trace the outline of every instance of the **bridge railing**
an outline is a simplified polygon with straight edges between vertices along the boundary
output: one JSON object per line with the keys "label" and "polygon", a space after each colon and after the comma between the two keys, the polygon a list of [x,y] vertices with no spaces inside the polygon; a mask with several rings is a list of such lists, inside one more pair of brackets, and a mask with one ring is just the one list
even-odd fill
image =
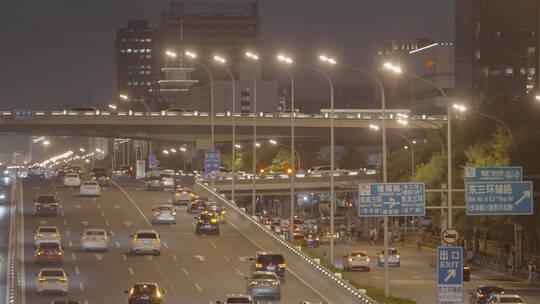
{"label": "bridge railing", "polygon": [[[202,111],[191,111],[187,112],[173,111],[144,112],[136,111],[103,111],[99,110],[87,111],[57,110],[55,111],[32,111],[32,118],[35,119],[57,117],[76,117],[79,119],[85,117],[108,117],[113,116],[128,117],[132,116],[139,117],[167,117],[174,118],[183,117],[187,118],[192,117],[200,117],[198,118],[210,117],[210,113]],[[334,113],[334,119],[355,120],[377,120],[382,119],[381,113],[372,112],[374,113]],[[407,116],[407,119],[421,121],[445,121],[447,116],[441,115],[429,115],[423,114],[421,115],[415,115]],[[327,119],[331,118],[331,113],[325,113],[307,114],[301,113],[294,113],[295,118],[300,119]],[[289,119],[292,113],[270,113],[260,112],[255,115],[261,118],[280,118]],[[0,112],[0,120],[7,120],[18,119],[15,115],[16,111],[6,110]],[[219,118],[233,117],[232,112],[224,112],[222,113],[214,113],[214,117]],[[404,117],[392,113],[386,113],[386,119],[393,120],[399,120]],[[235,113],[234,116],[241,118],[252,118],[255,114],[251,113]]]}
{"label": "bridge railing", "polygon": [[20,199],[19,195],[18,182],[17,178],[13,178],[11,200],[10,228],[9,233],[8,254],[7,258],[6,297],[5,303],[10,304],[16,304],[23,303],[23,296],[22,281],[24,278],[24,274],[22,256],[22,248],[24,245],[21,238],[22,226],[23,224],[21,220],[22,216],[22,211],[18,203]]}
{"label": "bridge railing", "polygon": [[240,208],[233,202],[226,199],[224,195],[218,193],[198,178],[195,178],[196,184],[203,188],[234,210],[252,224],[265,233],[272,239],[298,257],[304,262],[311,266],[334,283],[340,288],[349,293],[360,301],[359,303],[366,304],[378,304],[378,302],[369,297],[349,283],[328,269],[294,246],[290,243],[286,241],[273,231],[258,222],[256,219]]}

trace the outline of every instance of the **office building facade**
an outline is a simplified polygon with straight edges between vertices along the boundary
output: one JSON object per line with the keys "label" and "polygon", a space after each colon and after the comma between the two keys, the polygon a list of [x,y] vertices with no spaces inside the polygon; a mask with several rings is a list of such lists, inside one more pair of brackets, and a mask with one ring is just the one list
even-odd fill
{"label": "office building facade", "polygon": [[511,99],[516,100],[538,92],[538,70],[539,54],[538,50],[539,16],[539,0],[534,0],[456,0],[455,6],[456,18],[456,97],[479,102],[484,102],[499,94],[503,94]]}
{"label": "office building facade", "polygon": [[156,52],[158,44],[159,34],[158,29],[148,27],[147,21],[143,20],[131,20],[126,28],[119,29],[116,35],[116,66],[117,96],[122,95],[127,97],[125,101],[134,103],[141,102],[148,102],[151,94],[151,89],[156,86],[157,81],[159,78],[159,68],[157,62]]}

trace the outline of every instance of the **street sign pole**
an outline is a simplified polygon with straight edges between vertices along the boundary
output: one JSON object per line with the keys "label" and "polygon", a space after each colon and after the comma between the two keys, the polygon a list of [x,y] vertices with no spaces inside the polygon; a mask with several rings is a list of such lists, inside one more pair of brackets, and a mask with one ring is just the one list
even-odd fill
{"label": "street sign pole", "polygon": [[445,247],[437,247],[437,303],[462,303],[464,299],[463,292],[463,251],[462,247],[457,247],[453,246]]}

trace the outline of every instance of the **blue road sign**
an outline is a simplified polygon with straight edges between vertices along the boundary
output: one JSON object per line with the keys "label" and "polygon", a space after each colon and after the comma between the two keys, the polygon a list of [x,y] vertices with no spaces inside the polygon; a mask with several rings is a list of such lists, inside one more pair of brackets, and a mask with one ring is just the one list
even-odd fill
{"label": "blue road sign", "polygon": [[463,252],[462,247],[437,247],[437,302],[463,303]]}
{"label": "blue road sign", "polygon": [[219,180],[220,178],[220,151],[212,150],[206,150],[205,153],[205,167],[204,176],[206,181]]}
{"label": "blue road sign", "polygon": [[13,119],[16,120],[34,119],[34,114],[33,110],[27,109],[15,109],[17,110],[13,110]]}
{"label": "blue road sign", "polygon": [[155,154],[152,154],[148,155],[148,166],[151,170],[151,168],[156,168],[158,164],[157,160],[157,156]]}
{"label": "blue road sign", "polygon": [[533,214],[533,187],[532,182],[470,182],[465,184],[465,188],[467,211],[467,215],[508,215]]}
{"label": "blue road sign", "polygon": [[522,181],[522,167],[465,167],[465,182],[495,181]]}
{"label": "blue road sign", "polygon": [[360,216],[421,216],[425,215],[425,183],[380,183],[378,184],[359,184],[359,190],[358,203]]}

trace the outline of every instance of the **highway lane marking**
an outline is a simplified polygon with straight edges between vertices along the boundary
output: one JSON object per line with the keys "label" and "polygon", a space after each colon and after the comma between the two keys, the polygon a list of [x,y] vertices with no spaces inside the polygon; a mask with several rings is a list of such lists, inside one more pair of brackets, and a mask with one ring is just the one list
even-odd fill
{"label": "highway lane marking", "polygon": [[196,288],[197,288],[199,292],[202,292],[202,288],[196,283],[194,284]]}
{"label": "highway lane marking", "polygon": [[121,247],[119,242],[117,241],[115,242],[117,247],[120,248]]}
{"label": "highway lane marking", "polygon": [[96,198],[92,198],[93,201],[96,202],[97,202]]}
{"label": "highway lane marking", "polygon": [[125,225],[129,227],[130,225],[131,227],[131,222],[127,221],[122,223],[126,224]]}
{"label": "highway lane marking", "polygon": [[194,223],[190,223],[194,226],[192,227],[196,227],[196,224]]}
{"label": "highway lane marking", "polygon": [[109,221],[105,221],[105,225],[107,226],[111,226],[110,225]]}
{"label": "highway lane marking", "polygon": [[[325,301],[329,304],[333,304],[335,302],[333,302],[328,299],[323,295],[316,289],[304,280],[297,274],[289,268],[286,270],[290,273],[306,286],[310,289]],[[228,221],[228,223],[248,240],[253,244],[261,249],[261,250],[266,251],[263,247],[242,231],[235,225],[232,222]]]}
{"label": "highway lane marking", "polygon": [[413,279],[423,279],[420,277],[415,275],[411,277],[415,278]]}
{"label": "highway lane marking", "polygon": [[187,214],[184,213],[183,215],[186,219],[188,217]]}
{"label": "highway lane marking", "polygon": [[45,225],[48,223],[46,221],[42,220],[40,220],[39,223],[41,225]]}
{"label": "highway lane marking", "polygon": [[64,226],[67,226],[68,225],[66,220],[63,221]]}
{"label": "highway lane marking", "polygon": [[175,254],[171,254],[172,258],[176,261],[178,261],[178,259]]}
{"label": "highway lane marking", "polygon": [[176,233],[173,232],[169,233],[164,233],[166,232],[159,234],[163,236],[164,235],[192,235],[195,233],[184,233],[180,232]]}
{"label": "highway lane marking", "polygon": [[215,248],[217,249],[217,248],[216,244],[212,241],[210,241],[211,245]]}
{"label": "highway lane marking", "polygon": [[222,255],[227,262],[231,261],[230,260],[227,256],[223,255]]}
{"label": "highway lane marking", "polygon": [[120,209],[121,207],[118,205],[117,205],[112,206],[116,209]]}
{"label": "highway lane marking", "polygon": [[76,265],[75,268],[75,272],[77,275],[80,274],[80,271],[78,267]]}
{"label": "highway lane marking", "polygon": [[[19,182],[15,181],[15,188],[18,183],[20,185],[19,190],[20,188],[20,198],[18,207],[20,207],[21,212],[20,219],[19,217],[21,227],[20,232],[20,241],[21,239],[20,249],[21,261],[25,261],[25,253],[24,246],[25,242],[24,223],[24,211],[23,188],[23,184],[19,179]],[[25,263],[21,263],[20,270],[23,275],[20,277],[21,282],[21,286],[22,290],[25,290],[26,284],[25,279]],[[23,292],[21,298],[21,303],[25,304],[26,298],[26,294],[27,293]]]}
{"label": "highway lane marking", "polygon": [[123,260],[126,261],[127,261],[127,258],[125,254],[123,254],[121,255]]}
{"label": "highway lane marking", "polygon": [[73,245],[71,241],[68,241],[68,246],[71,248]]}
{"label": "highway lane marking", "polygon": [[70,236],[70,231],[68,230],[65,231],[66,236]]}
{"label": "highway lane marking", "polygon": [[189,276],[190,275],[188,271],[183,267],[182,268],[183,273],[184,272],[186,276]]}
{"label": "highway lane marking", "polygon": [[73,206],[77,208],[77,209],[81,209],[82,207],[83,206],[78,204]]}
{"label": "highway lane marking", "polygon": [[73,260],[76,260],[76,254],[74,253],[71,254]]}
{"label": "highway lane marking", "polygon": [[41,189],[40,186],[35,186],[35,190],[40,190]]}
{"label": "highway lane marking", "polygon": [[130,267],[128,267],[128,272],[129,270],[130,275],[134,275],[135,274],[132,268]]}
{"label": "highway lane marking", "polygon": [[377,279],[378,280],[383,279],[379,276],[371,276],[373,279]]}
{"label": "highway lane marking", "polygon": [[165,248],[169,248],[167,244],[164,242],[162,242],[162,243]]}
{"label": "highway lane marking", "polygon": [[244,277],[244,275],[237,267],[236,269],[236,273],[243,277]]}
{"label": "highway lane marking", "polygon": [[101,205],[98,204],[96,205],[97,209],[101,209]]}
{"label": "highway lane marking", "polygon": [[87,221],[81,221],[81,224],[84,226],[88,226],[89,222]]}
{"label": "highway lane marking", "polygon": [[105,213],[103,212],[101,212],[101,216],[104,217],[105,217]]}
{"label": "highway lane marking", "polygon": [[81,291],[84,291],[84,286],[82,282],[80,282],[79,285]]}
{"label": "highway lane marking", "polygon": [[168,279],[157,262],[154,262],[155,266],[155,267],[166,282],[171,288],[171,289],[178,300],[179,296],[174,284]]}
{"label": "highway lane marking", "polygon": [[60,214],[63,218],[65,215],[66,214],[62,211],[61,210]]}
{"label": "highway lane marking", "polygon": [[115,235],[113,231],[112,230],[108,233],[110,233],[110,235],[114,237]]}
{"label": "highway lane marking", "polygon": [[98,261],[101,261],[103,259],[104,255],[102,254],[94,254],[94,255]]}
{"label": "highway lane marking", "polygon": [[142,211],[137,205],[135,202],[124,189],[115,182],[113,181],[111,181],[117,188],[121,190],[123,193],[133,205],[138,211],[144,219],[149,227],[151,227],[152,226],[150,222],[143,212]]}
{"label": "highway lane marking", "polygon": [[151,256],[146,256],[148,260],[152,261],[153,259],[153,257]]}

